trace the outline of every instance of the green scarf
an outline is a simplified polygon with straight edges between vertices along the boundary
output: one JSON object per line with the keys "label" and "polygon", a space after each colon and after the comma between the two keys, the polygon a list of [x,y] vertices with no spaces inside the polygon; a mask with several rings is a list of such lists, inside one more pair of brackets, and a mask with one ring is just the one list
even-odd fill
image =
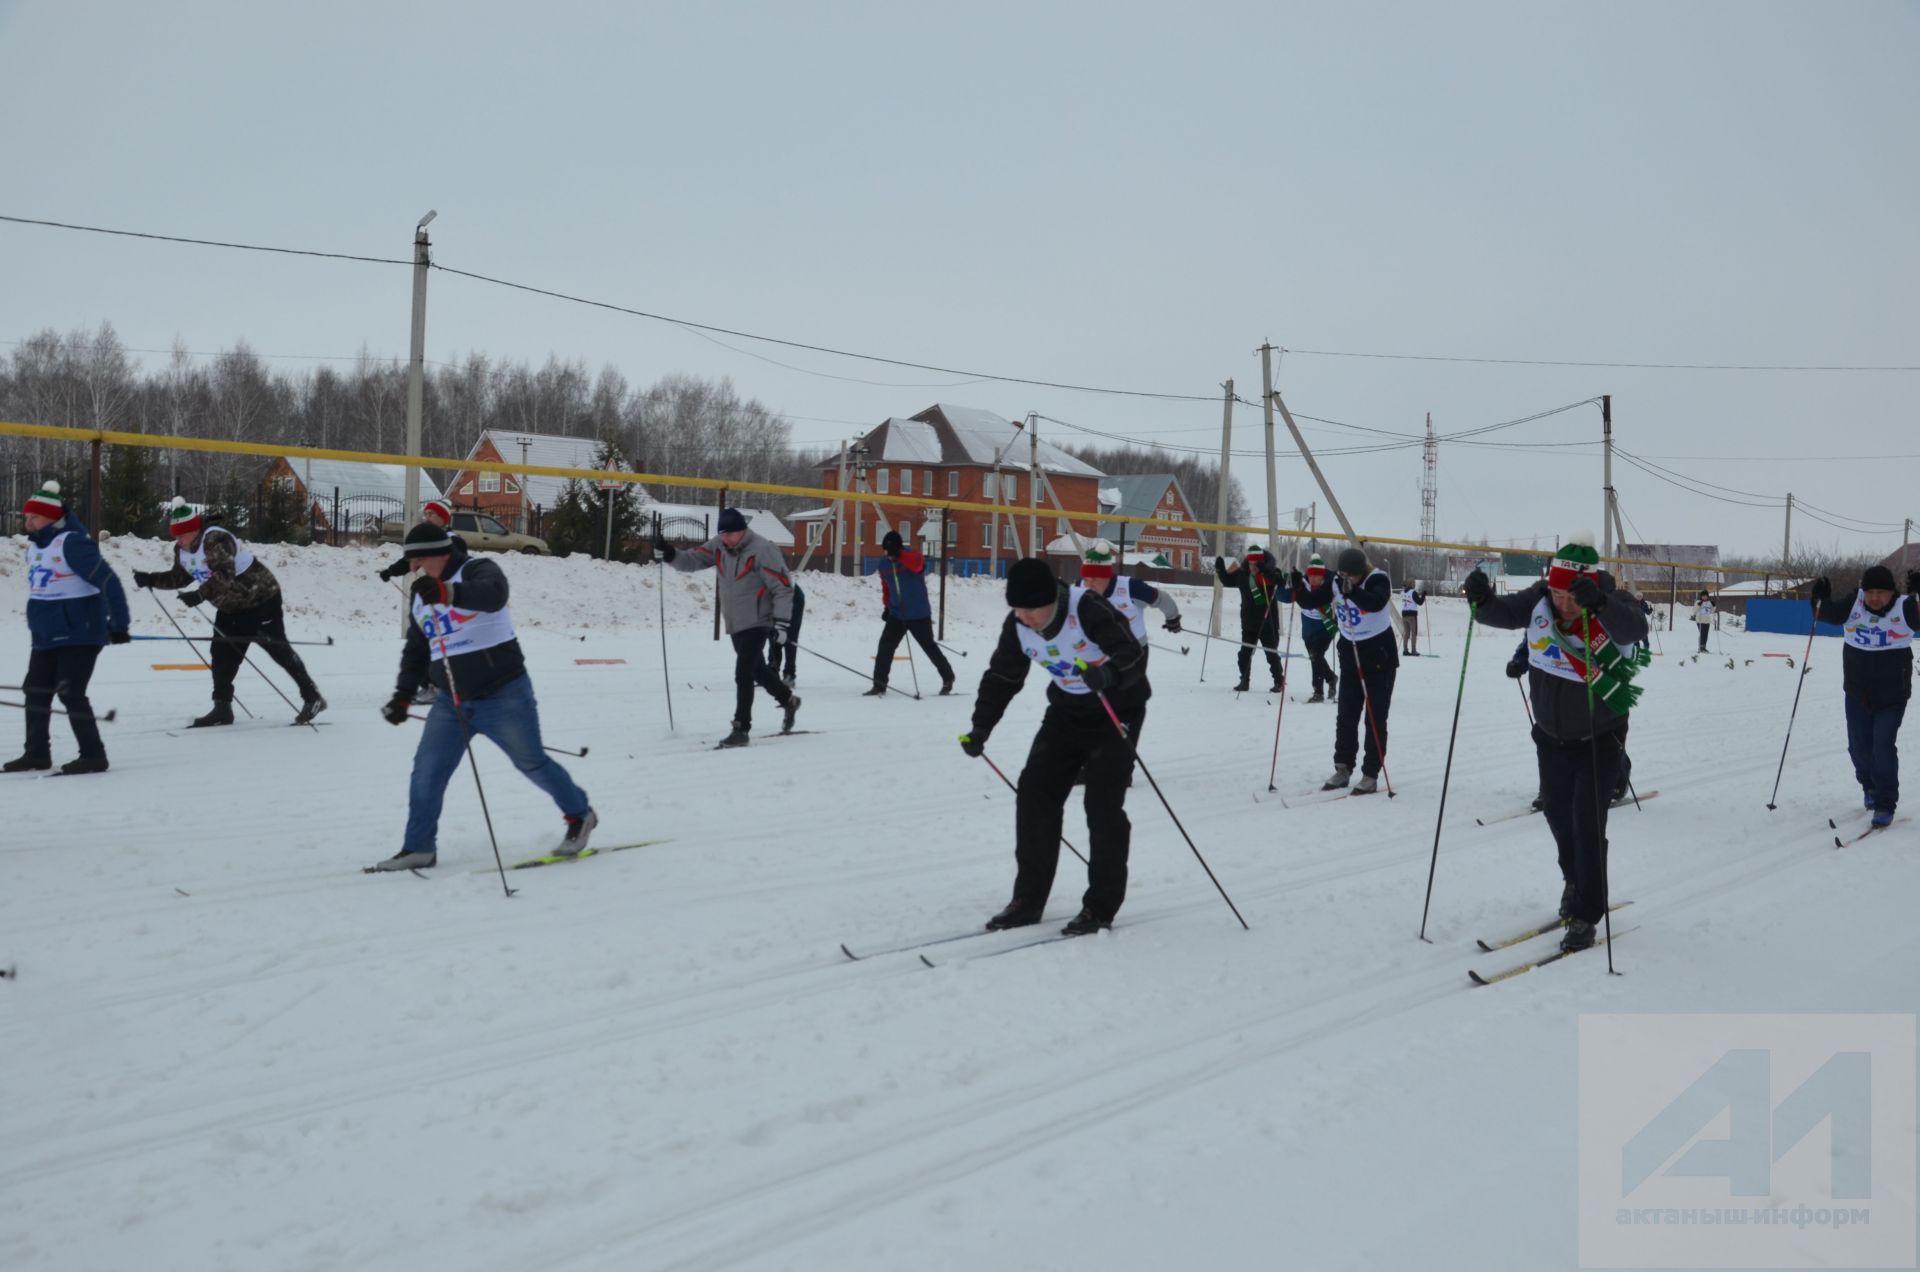
{"label": "green scarf", "polygon": [[[1600,622],[1588,615],[1566,623],[1550,610],[1549,637],[1583,681],[1590,681],[1594,696],[1622,716],[1638,704],[1645,687],[1631,683],[1639,670],[1651,664],[1651,654],[1643,645],[1630,655],[1622,653]],[[1586,629],[1584,640],[1579,629],[1584,622]]]}

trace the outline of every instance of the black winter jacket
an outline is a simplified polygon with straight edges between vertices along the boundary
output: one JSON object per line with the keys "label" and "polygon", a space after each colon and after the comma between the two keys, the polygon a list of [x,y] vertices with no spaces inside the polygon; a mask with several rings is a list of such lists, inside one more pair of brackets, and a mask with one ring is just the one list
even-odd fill
{"label": "black winter jacket", "polygon": [[[1397,668],[1399,661],[1399,643],[1390,624],[1385,630],[1356,644],[1342,635],[1339,640],[1340,674],[1356,674],[1355,661],[1357,657],[1361,669],[1368,673]],[[1387,609],[1390,604],[1397,610],[1399,595],[1384,572],[1370,574],[1358,588],[1342,595],[1364,613],[1375,613]],[[1319,588],[1296,590],[1296,598],[1299,604],[1326,612],[1334,603],[1333,578],[1332,574]]]}
{"label": "black winter jacket", "polygon": [[[517,638],[486,649],[452,657],[453,679],[461,701],[483,699],[527,672]],[[469,558],[458,540],[442,577],[464,570],[462,580],[449,586],[451,606],[462,610],[495,612],[508,606],[509,581],[497,563],[489,558]],[[441,660],[432,659],[428,639],[417,622],[409,626],[399,670],[396,694],[411,698],[428,678],[441,692],[449,692],[446,668]]]}
{"label": "black winter jacket", "polygon": [[[1147,702],[1152,693],[1144,671],[1144,651],[1133,636],[1127,620],[1105,597],[1090,589],[1081,596],[1078,614],[1082,631],[1107,654],[1108,664],[1119,678],[1105,693],[1117,714],[1123,715]],[[983,743],[999,722],[1013,697],[1021,691],[1032,662],[1018,640],[1018,618],[1009,612],[979,687],[969,735]],[[1067,693],[1048,675],[1048,707],[1076,717],[1104,719],[1106,712],[1095,695]],[[1054,617],[1040,635],[1055,638],[1065,626],[1069,588],[1061,583]]]}
{"label": "black winter jacket", "polygon": [[[1871,709],[1893,706],[1910,700],[1913,671],[1913,648],[1870,651],[1843,643],[1843,692]],[[1858,593],[1832,599],[1816,607],[1819,621],[1835,625],[1845,625]],[[1896,596],[1893,606],[1904,606],[1904,617],[1910,628],[1920,632],[1920,604],[1913,596]]]}
{"label": "black winter jacket", "polygon": [[[1628,717],[1596,700],[1593,715],[1588,714],[1588,686],[1529,667],[1528,675],[1536,727],[1559,742],[1579,742],[1593,735],[1620,729]],[[1643,644],[1648,638],[1648,624],[1640,605],[1614,591],[1610,577],[1602,576],[1603,603],[1595,615],[1616,645]],[[1527,629],[1537,602],[1548,597],[1548,587],[1543,580],[1516,594],[1490,597],[1476,608],[1475,617],[1480,624],[1501,629]]]}

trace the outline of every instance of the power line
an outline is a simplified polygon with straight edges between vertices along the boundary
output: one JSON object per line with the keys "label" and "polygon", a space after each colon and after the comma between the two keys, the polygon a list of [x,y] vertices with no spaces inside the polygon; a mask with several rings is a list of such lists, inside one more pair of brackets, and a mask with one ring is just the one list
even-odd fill
{"label": "power line", "polygon": [[231,242],[65,223],[0,214],[0,221],[108,235],[249,251],[397,265],[413,265],[411,259],[383,258],[323,251]]}
{"label": "power line", "polygon": [[1286,347],[1284,352],[1302,355],[1389,360],[1505,365],[1550,366],[1614,369],[1652,369],[1675,370],[1803,372],[1920,372],[1920,365],[1748,364],[1668,363],[1482,357],[1323,350]]}

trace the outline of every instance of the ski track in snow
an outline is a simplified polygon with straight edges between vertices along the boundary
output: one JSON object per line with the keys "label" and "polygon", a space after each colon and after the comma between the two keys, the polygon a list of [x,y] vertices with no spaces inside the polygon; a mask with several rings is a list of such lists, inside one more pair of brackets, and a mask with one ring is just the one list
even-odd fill
{"label": "ski track in snow", "polygon": [[[466,765],[453,776],[431,879],[358,873],[398,848],[414,732],[378,720],[398,656],[398,597],[372,577],[384,554],[268,547],[297,636],[338,642],[302,651],[332,705],[321,732],[285,728],[290,711],[245,668],[238,686],[257,723],[171,737],[206,701],[206,674],[149,671],[178,647],[146,642],[107,651],[94,682],[114,771],[70,785],[9,776],[0,931],[8,1090],[35,1092],[0,1119],[0,1262],[10,1268],[950,1268],[1007,1256],[1031,1266],[1369,1265],[1416,1256],[1442,1268],[1573,1266],[1573,1034],[1582,1011],[1912,1010],[1909,906],[1920,858],[1906,830],[1836,852],[1825,819],[1857,806],[1840,723],[1838,647],[1817,644],[1776,813],[1765,810],[1798,671],[1758,655],[1793,641],[1724,632],[1737,667],[1656,658],[1630,740],[1637,785],[1663,798],[1610,815],[1616,894],[1636,902],[1610,978],[1600,949],[1499,986],[1471,990],[1465,972],[1522,961],[1552,938],[1485,955],[1472,944],[1550,914],[1559,883],[1541,818],[1475,826],[1532,796],[1532,753],[1499,632],[1476,631],[1426,944],[1416,941],[1466,615],[1457,602],[1434,602],[1433,656],[1402,663],[1388,760],[1398,794],[1280,807],[1329,769],[1333,712],[1292,704],[1270,795],[1274,695],[1233,695],[1233,650],[1156,651],[1144,756],[1253,931],[1241,933],[1143,778],[1128,795],[1134,842],[1129,902],[1112,934],[979,959],[1032,933],[940,946],[933,971],[907,951],[850,962],[839,954],[968,930],[1003,903],[1011,876],[1013,794],[956,748],[1003,609],[994,584],[950,579],[947,642],[964,649],[954,698],[864,700],[862,678],[800,654],[803,738],[716,757],[706,751],[732,711],[730,647],[713,642],[707,580],[667,573],[674,719],[664,721],[657,571],[580,561],[505,559],[547,738],[602,812],[601,842],[671,837],[636,851],[509,877],[520,895],[503,899]],[[864,669],[878,634],[878,584],[811,575],[803,646]],[[558,838],[553,807],[484,743],[477,749],[503,857],[521,860]],[[1037,672],[988,744],[1014,777],[1044,700]],[[19,551],[0,559],[0,590],[13,610],[0,655],[25,666]],[[1049,923],[1072,914],[1085,870],[1064,852]],[[114,541],[105,551],[123,574],[160,563],[160,544]],[[132,594],[136,633],[172,634],[148,597]],[[1177,590],[1188,624],[1205,622],[1206,590]],[[762,695],[756,730],[777,729],[778,710]],[[1087,848],[1077,799],[1065,834]]]}

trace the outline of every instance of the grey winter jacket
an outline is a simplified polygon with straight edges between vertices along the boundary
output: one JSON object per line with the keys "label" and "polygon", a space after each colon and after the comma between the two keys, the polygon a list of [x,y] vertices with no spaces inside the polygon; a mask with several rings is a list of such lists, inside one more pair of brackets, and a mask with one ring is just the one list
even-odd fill
{"label": "grey winter jacket", "polygon": [[[1588,714],[1588,686],[1529,668],[1529,686],[1537,729],[1559,742],[1580,742],[1595,734],[1618,730],[1627,718],[1602,702],[1595,702],[1593,714]],[[1648,637],[1647,620],[1639,605],[1615,591],[1614,579],[1603,572],[1599,581],[1605,599],[1595,615],[1611,638],[1622,645],[1644,643]],[[1480,625],[1511,630],[1527,629],[1536,604],[1549,595],[1544,580],[1514,594],[1490,597],[1476,608],[1475,618]]]}
{"label": "grey winter jacket", "polygon": [[716,569],[722,618],[729,634],[790,622],[793,590],[786,562],[779,548],[749,530],[734,549],[728,550],[717,535],[701,546],[677,550],[670,563],[675,570],[689,573],[712,567]]}

